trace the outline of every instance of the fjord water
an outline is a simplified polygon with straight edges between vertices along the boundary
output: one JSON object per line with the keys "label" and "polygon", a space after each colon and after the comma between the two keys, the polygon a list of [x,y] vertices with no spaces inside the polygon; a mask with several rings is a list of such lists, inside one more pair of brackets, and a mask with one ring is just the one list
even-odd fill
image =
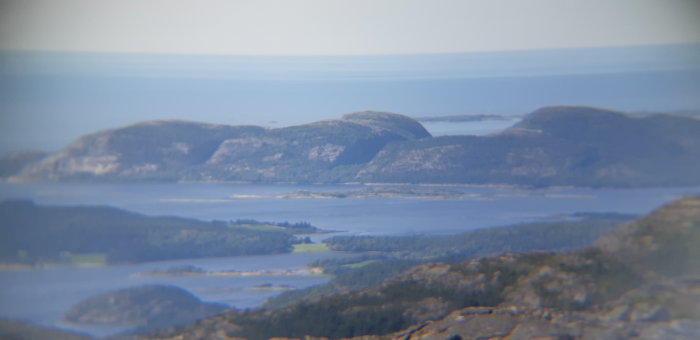
{"label": "fjord water", "polygon": [[528,190],[504,186],[397,186],[409,188],[456,191],[471,194],[470,198],[454,200],[393,198],[339,199],[300,199],[278,198],[282,195],[303,191],[319,192],[356,190],[368,187],[360,185],[265,185],[214,183],[144,184],[37,184],[1,183],[0,188],[0,199],[32,199],[38,204],[57,205],[108,205],[148,215],[170,215],[207,220],[257,219],[263,221],[309,222],[323,229],[340,230],[358,234],[404,235],[409,234],[452,234],[480,228],[534,221],[553,216],[581,212],[612,212],[643,214],[677,197],[700,192],[700,188],[587,189],[554,189]]}
{"label": "fjord water", "polygon": [[275,287],[302,288],[327,282],[328,278],[308,275],[297,275],[275,276],[271,275],[231,276],[185,276],[177,277],[155,276],[142,276],[138,274],[156,271],[164,271],[175,266],[193,265],[208,271],[278,271],[300,269],[313,259],[341,256],[334,254],[286,254],[284,255],[250,256],[230,258],[214,258],[155,262],[130,265],[121,265],[102,267],[62,267],[28,270],[10,270],[0,271],[0,318],[21,320],[47,326],[71,329],[99,336],[111,335],[127,329],[123,327],[92,326],[69,324],[62,321],[63,316],[72,306],[89,297],[119,289],[149,284],[172,285],[187,289],[204,301],[217,302],[244,309],[258,306],[266,299],[281,292],[283,290],[259,288],[264,285]]}
{"label": "fjord water", "polygon": [[[351,234],[395,235],[418,234],[453,234],[481,228],[536,221],[579,212],[614,212],[642,214],[678,197],[699,193],[700,188],[590,189],[558,189],[526,190],[510,187],[444,186],[418,186],[422,189],[461,191],[470,194],[469,198],[452,200],[404,198],[324,199],[290,199],[277,196],[304,190],[313,192],[354,190],[367,187],[360,185],[261,185],[214,183],[146,184],[57,184],[1,183],[0,199],[33,199],[37,204],[58,205],[109,205],[149,215],[172,215],[208,220],[256,219],[263,221],[307,221],[323,229],[338,230]],[[250,308],[260,305],[264,300],[280,291],[254,289],[259,285],[287,286],[301,288],[326,282],[327,278],[301,275],[269,276],[137,277],[134,273],[167,269],[177,265],[194,265],[209,271],[251,271],[299,269],[312,260],[342,254],[286,254],[280,255],[185,260],[92,268],[59,268],[0,271],[0,317],[25,320],[45,325],[76,329],[96,335],[110,334],[121,329],[61,324],[62,315],[74,304],[93,295],[117,289],[152,283],[176,285],[189,290],[205,301],[224,303],[236,308]]]}

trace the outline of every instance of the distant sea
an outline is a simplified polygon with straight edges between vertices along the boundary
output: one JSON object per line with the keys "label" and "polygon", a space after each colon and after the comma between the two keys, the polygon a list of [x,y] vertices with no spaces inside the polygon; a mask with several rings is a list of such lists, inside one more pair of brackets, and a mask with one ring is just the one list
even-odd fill
{"label": "distant sea", "polygon": [[24,52],[0,52],[0,154],[23,149],[58,150],[81,135],[146,120],[161,119],[178,119],[235,125],[248,124],[278,127],[340,117],[344,113],[366,110],[388,111],[413,116],[434,116],[474,114],[522,115],[549,105],[586,105],[626,111],[663,111],[700,108],[700,45],[671,45],[586,49],[430,55],[307,57],[259,57]]}

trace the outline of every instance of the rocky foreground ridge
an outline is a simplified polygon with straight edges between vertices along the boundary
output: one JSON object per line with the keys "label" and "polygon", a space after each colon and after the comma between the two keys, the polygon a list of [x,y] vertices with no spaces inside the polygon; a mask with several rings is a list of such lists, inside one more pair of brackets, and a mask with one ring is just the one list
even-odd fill
{"label": "rocky foreground ridge", "polygon": [[350,338],[360,340],[413,339],[700,339],[700,246],[700,197],[680,200],[662,207],[645,217],[623,226],[591,247],[571,253],[542,253],[506,254],[459,263],[435,263],[416,266],[398,276],[367,290],[322,297],[280,310],[244,312],[234,311],[203,320],[184,328],[156,333],[140,339],[267,339],[273,337],[296,339]]}
{"label": "rocky foreground ridge", "polygon": [[83,136],[60,152],[37,160],[11,156],[0,159],[4,169],[3,177],[18,181],[221,181],[325,183],[361,182],[426,183],[512,184],[531,186],[629,186],[700,185],[700,119],[659,114],[645,117],[633,117],[620,112],[584,107],[549,107],[535,111],[513,127],[491,136],[456,136],[432,137],[419,122],[403,115],[370,111],[347,114],[338,119],[282,128],[270,129],[253,126],[228,126],[176,121],[159,121],[142,123]]}

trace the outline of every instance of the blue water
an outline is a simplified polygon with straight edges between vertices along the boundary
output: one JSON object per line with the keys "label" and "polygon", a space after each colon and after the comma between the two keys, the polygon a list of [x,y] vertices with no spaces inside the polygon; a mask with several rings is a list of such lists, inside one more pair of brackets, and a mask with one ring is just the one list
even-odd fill
{"label": "blue water", "polygon": [[700,192],[698,188],[595,189],[565,189],[525,190],[503,187],[451,186],[421,186],[427,189],[455,190],[482,196],[457,200],[429,200],[396,198],[386,199],[282,199],[273,197],[302,190],[315,191],[333,191],[361,189],[362,185],[271,185],[182,183],[178,184],[29,184],[1,183],[0,188],[0,199],[17,198],[32,199],[40,204],[75,205],[110,205],[150,215],[173,215],[209,220],[255,219],[269,221],[307,221],[321,228],[361,233],[398,235],[419,233],[444,234],[457,233],[479,228],[510,224],[541,219],[556,214],[567,214],[579,212],[617,212],[639,214],[645,213],[679,196]]}
{"label": "blue water", "polygon": [[[191,184],[31,184],[1,183],[0,199],[19,198],[33,199],[40,204],[65,205],[110,205],[150,215],[174,215],[209,220],[257,219],[267,221],[307,221],[321,228],[346,231],[351,234],[396,235],[415,234],[452,234],[480,228],[540,220],[551,216],[579,212],[617,212],[642,214],[678,197],[700,193],[700,188],[595,189],[568,189],[522,190],[516,188],[461,186],[424,188],[456,190],[478,195],[473,198],[453,200],[433,200],[394,198],[388,199],[282,199],[275,196],[301,190],[328,191],[360,189],[361,185],[303,185]],[[95,268],[59,268],[11,271],[0,271],[0,317],[31,321],[39,324],[81,330],[97,335],[111,334],[120,329],[87,327],[61,323],[62,315],[74,304],[90,296],[116,289],[151,283],[170,284],[188,289],[205,301],[225,303],[235,308],[253,308],[280,291],[253,290],[249,289],[261,284],[285,285],[301,288],[326,282],[328,278],[309,276],[256,276],[238,277],[226,276],[169,278],[165,277],[134,277],[133,273],[166,269],[179,264],[195,265],[210,271],[229,270],[271,270],[300,268],[314,259],[342,254],[289,254],[282,255],[186,260]]]}
{"label": "blue water", "polygon": [[286,276],[203,276],[177,277],[148,277],[134,275],[141,272],[162,271],[178,265],[194,265],[208,271],[241,271],[298,269],[303,267],[312,260],[343,255],[331,254],[286,254],[276,255],[169,261],[104,267],[82,268],[65,267],[29,270],[10,270],[0,271],[0,317],[27,321],[47,326],[65,328],[88,332],[95,335],[109,335],[124,328],[73,325],[62,322],[62,317],[70,307],[89,297],[114,290],[148,284],[162,284],[178,286],[190,291],[204,301],[223,303],[235,308],[254,308],[267,299],[281,291],[252,289],[253,287],[265,284],[271,284],[275,286],[285,285],[295,288],[303,288],[327,282],[328,278],[308,275]]}

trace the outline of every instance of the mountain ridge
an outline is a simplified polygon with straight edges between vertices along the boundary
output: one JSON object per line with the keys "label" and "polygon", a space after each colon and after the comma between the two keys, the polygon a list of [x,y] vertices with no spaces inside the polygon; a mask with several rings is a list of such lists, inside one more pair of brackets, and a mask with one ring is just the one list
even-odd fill
{"label": "mountain ridge", "polygon": [[687,117],[664,115],[637,117],[616,111],[588,107],[556,106],[537,110],[509,129],[486,136],[450,136],[434,137],[417,121],[406,116],[387,112],[365,111],[346,114],[340,118],[281,128],[265,128],[254,126],[231,126],[181,121],[161,121],[145,122],[82,136],[58,153],[15,169],[12,181],[172,181],[223,181],[265,183],[349,183],[504,184],[540,187],[555,186],[601,187],[678,186],[700,184],[700,120]]}
{"label": "mountain ridge", "polygon": [[692,173],[700,169],[700,120],[675,116],[657,115],[643,118],[631,117],[620,112],[586,107],[559,106],[540,109],[527,116],[512,128],[487,136],[446,136],[405,142],[388,146],[358,173],[358,181],[375,182],[414,182],[418,179],[435,183],[493,183],[535,186],[621,187],[678,185],[695,185],[700,177]]}

